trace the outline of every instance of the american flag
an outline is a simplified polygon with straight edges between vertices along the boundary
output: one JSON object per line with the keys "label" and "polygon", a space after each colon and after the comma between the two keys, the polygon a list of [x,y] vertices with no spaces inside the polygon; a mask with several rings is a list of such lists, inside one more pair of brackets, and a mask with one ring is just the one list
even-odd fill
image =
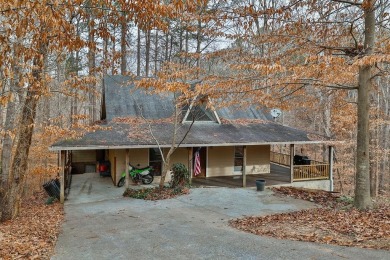
{"label": "american flag", "polygon": [[194,167],[194,175],[196,176],[200,174],[201,172],[200,160],[200,156],[199,151],[197,151],[195,152]]}

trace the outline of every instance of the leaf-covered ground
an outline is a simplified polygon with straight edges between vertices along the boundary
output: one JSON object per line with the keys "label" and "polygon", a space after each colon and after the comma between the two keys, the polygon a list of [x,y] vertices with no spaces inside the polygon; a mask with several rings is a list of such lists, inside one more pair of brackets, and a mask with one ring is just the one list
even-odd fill
{"label": "leaf-covered ground", "polygon": [[154,187],[154,188],[132,189],[127,189],[122,196],[136,198],[136,199],[153,200],[158,200],[169,199],[182,195],[189,194],[189,189],[185,187],[183,188],[169,188],[165,187],[165,188]]}
{"label": "leaf-covered ground", "polygon": [[0,223],[0,259],[49,259],[53,255],[55,243],[56,243],[62,221],[63,221],[63,207],[60,203],[56,202],[50,205],[46,205],[47,197],[44,193],[37,193],[23,203],[21,213],[18,217],[11,221]]}
{"label": "leaf-covered ground", "polygon": [[340,245],[390,250],[390,209],[388,204],[377,204],[374,209],[366,211],[359,211],[353,208],[349,203],[352,202],[348,198],[340,197],[333,193],[322,191],[305,190],[283,187],[273,189],[277,194],[281,194],[311,201],[321,204],[324,207],[272,215],[247,217],[230,221],[230,225],[238,229],[258,235],[264,235],[284,239],[315,242]]}

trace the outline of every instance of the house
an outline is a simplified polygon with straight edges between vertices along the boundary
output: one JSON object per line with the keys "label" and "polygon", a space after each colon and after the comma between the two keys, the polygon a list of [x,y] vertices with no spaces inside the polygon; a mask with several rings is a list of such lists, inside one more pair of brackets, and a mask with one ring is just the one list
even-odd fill
{"label": "house", "polygon": [[[271,173],[271,162],[285,167],[292,185],[302,180],[311,181],[311,186],[329,189],[332,185],[332,167],[327,163],[317,163],[306,165],[294,165],[294,146],[298,144],[314,144],[322,142],[317,140],[311,140],[306,132],[279,124],[274,122],[272,117],[267,113],[254,107],[250,107],[243,110],[236,107],[228,107],[212,110],[203,106],[183,107],[183,115],[177,128],[176,143],[180,143],[179,147],[173,154],[171,158],[171,164],[180,162],[187,166],[190,170],[192,178],[209,178],[223,176],[240,176],[244,187],[246,183],[246,177],[250,175],[266,175]],[[80,139],[63,140],[52,145],[51,150],[60,152],[63,169],[72,164],[73,171],[86,172],[90,171],[95,172],[97,161],[109,160],[111,165],[111,176],[114,186],[118,182],[120,175],[125,171],[126,153],[127,149],[129,155],[128,160],[133,165],[145,166],[150,165],[154,166],[157,182],[162,170],[162,161],[159,147],[166,153],[171,145],[175,126],[172,120],[172,116],[174,112],[173,99],[173,94],[167,94],[162,96],[152,95],[140,89],[136,89],[128,77],[120,76],[105,76],[104,81],[104,89],[102,115],[104,129],[88,133]],[[282,144],[289,147],[290,154],[285,154],[272,152],[270,147]],[[201,172],[195,176],[194,171],[194,154],[199,151],[200,164]]]}

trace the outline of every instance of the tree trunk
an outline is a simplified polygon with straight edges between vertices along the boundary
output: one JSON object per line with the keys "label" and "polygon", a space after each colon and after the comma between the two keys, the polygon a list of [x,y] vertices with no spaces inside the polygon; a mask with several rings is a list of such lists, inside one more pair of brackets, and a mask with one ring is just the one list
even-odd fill
{"label": "tree trunk", "polygon": [[9,100],[7,104],[5,120],[3,129],[5,133],[2,141],[2,145],[0,163],[1,161],[0,168],[0,222],[3,218],[3,215],[6,220],[11,218],[7,216],[7,212],[3,214],[3,209],[7,208],[6,203],[7,195],[10,177],[10,169],[12,161],[14,139],[11,137],[11,133],[15,130],[15,119],[17,112],[17,106],[16,91],[18,86],[19,74],[19,68],[14,64],[12,68],[14,73],[14,79],[11,79],[10,82],[9,91],[14,94],[14,98]]}
{"label": "tree trunk", "polygon": [[179,56],[179,63],[182,64],[183,62],[182,58],[183,46],[183,34],[184,32],[182,27],[180,28],[179,39],[179,52],[178,50]]}
{"label": "tree trunk", "polygon": [[388,155],[389,153],[389,143],[388,134],[390,131],[390,122],[386,121],[387,118],[390,118],[390,105],[389,107],[390,94],[389,79],[385,78],[381,78],[381,80],[378,85],[380,86],[381,95],[380,110],[384,112],[381,116],[381,120],[387,123],[382,124],[380,128],[380,132],[378,136],[378,141],[380,145],[381,153],[381,157],[380,170],[378,170],[378,193],[382,193],[386,189],[387,179],[389,179]]}
{"label": "tree trunk", "polygon": [[370,119],[370,121],[374,120],[375,124],[370,126],[369,133],[370,151],[369,155],[370,167],[370,192],[371,198],[375,198],[377,196],[378,192],[378,160],[379,156],[378,149],[378,135],[379,127],[378,123],[379,117],[379,91],[376,98],[373,94],[371,97],[372,100],[377,100],[372,104],[375,104],[376,108],[374,112],[369,115]]}
{"label": "tree trunk", "polygon": [[[179,122],[178,123],[179,117],[179,107],[176,103],[174,113],[174,130],[172,136],[172,141],[171,146],[164,160],[163,161],[163,170],[159,186],[161,188],[163,188],[166,176],[169,169],[170,160],[171,156],[177,148],[178,147],[176,144],[178,130],[178,126]],[[162,158],[164,158],[163,150],[161,148],[160,151]]]}
{"label": "tree trunk", "polygon": [[[88,51],[88,68],[89,76],[94,77],[95,75],[95,66],[96,66],[95,62],[96,58],[95,49],[96,49],[95,42],[95,38],[93,18],[90,14],[90,16],[88,16],[88,42],[89,46]],[[90,123],[92,124],[95,120],[95,115],[96,99],[94,91],[96,87],[94,83],[90,83],[89,98],[89,111]]]}
{"label": "tree trunk", "polygon": [[[0,195],[1,221],[9,220],[15,217],[19,213],[23,188],[23,184],[26,173],[29,153],[34,127],[34,123],[36,115],[36,109],[39,99],[39,88],[42,83],[42,75],[44,66],[42,57],[39,56],[34,58],[34,68],[32,74],[34,80],[27,91],[27,95],[24,102],[18,128],[16,149],[14,158],[13,158],[9,174],[8,173],[9,179],[4,185],[5,189]],[[46,46],[41,46],[40,51],[42,56],[45,57],[47,52]]]}
{"label": "tree trunk", "polygon": [[157,76],[158,68],[157,63],[158,65],[158,31],[156,28],[155,37],[155,41],[154,46],[155,44],[154,57],[154,75]]}
{"label": "tree trunk", "polygon": [[112,41],[112,49],[111,66],[111,74],[114,75],[116,74],[116,64],[115,66],[116,58],[116,41],[115,37],[116,33],[116,27],[114,24],[113,28]]}
{"label": "tree trunk", "polygon": [[[358,110],[357,115],[358,119],[357,132],[357,146],[355,192],[354,204],[359,209],[366,209],[372,206],[370,191],[370,181],[369,158],[369,96],[371,88],[371,65],[363,65],[359,68],[358,87]],[[366,51],[366,55],[372,55],[375,41],[375,15],[374,2],[373,0],[369,0],[364,7],[365,21],[365,34],[364,48]]]}
{"label": "tree trunk", "polygon": [[200,18],[199,18],[197,22],[198,22],[197,26],[197,30],[196,53],[197,54],[196,59],[196,65],[198,69],[200,66],[200,62],[201,44],[201,40],[202,26],[202,22]]}
{"label": "tree trunk", "polygon": [[168,30],[165,34],[165,59],[163,60],[168,61],[169,59],[169,41],[170,43],[169,38],[169,27]]}
{"label": "tree trunk", "polygon": [[135,75],[140,76],[141,62],[141,32],[139,28],[137,30],[137,74]]}
{"label": "tree trunk", "polygon": [[[123,20],[121,26],[121,74],[124,75],[126,74],[127,70],[127,44],[126,40],[127,32],[127,25],[126,20]],[[125,19],[125,17],[122,18]]]}
{"label": "tree trunk", "polygon": [[146,33],[145,53],[145,76],[147,77],[149,76],[150,60],[150,50],[151,36],[151,32],[149,28]]}
{"label": "tree trunk", "polygon": [[165,181],[167,173],[168,173],[169,169],[170,157],[168,157],[167,156],[166,161],[163,162],[163,170],[161,174],[161,180],[160,178],[159,188],[163,188],[164,186]]}
{"label": "tree trunk", "polygon": [[183,62],[187,63],[188,61],[188,55],[187,55],[189,51],[189,33],[187,29],[186,28],[185,41],[185,61]]}
{"label": "tree trunk", "polygon": [[[1,157],[0,174],[1,172],[0,184],[1,186],[2,181],[7,182],[10,163],[11,163],[12,153],[13,140],[10,133],[14,130],[15,124],[14,125],[15,120],[14,120],[16,112],[16,98],[14,93],[14,99],[9,100],[7,104],[6,112],[6,116],[4,126],[5,135],[3,139],[1,153]],[[19,73],[17,68],[15,68],[15,79],[11,81],[10,85],[10,89],[11,93],[17,90],[16,89],[18,75]]]}

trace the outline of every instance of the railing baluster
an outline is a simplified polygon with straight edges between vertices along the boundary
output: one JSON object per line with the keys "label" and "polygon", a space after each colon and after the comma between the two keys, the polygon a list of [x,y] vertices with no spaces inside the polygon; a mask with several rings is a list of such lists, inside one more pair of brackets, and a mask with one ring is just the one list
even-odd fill
{"label": "railing baluster", "polygon": [[294,165],[294,180],[311,180],[328,179],[329,177],[329,171],[328,173],[329,165],[327,164],[317,164],[313,165]]}

